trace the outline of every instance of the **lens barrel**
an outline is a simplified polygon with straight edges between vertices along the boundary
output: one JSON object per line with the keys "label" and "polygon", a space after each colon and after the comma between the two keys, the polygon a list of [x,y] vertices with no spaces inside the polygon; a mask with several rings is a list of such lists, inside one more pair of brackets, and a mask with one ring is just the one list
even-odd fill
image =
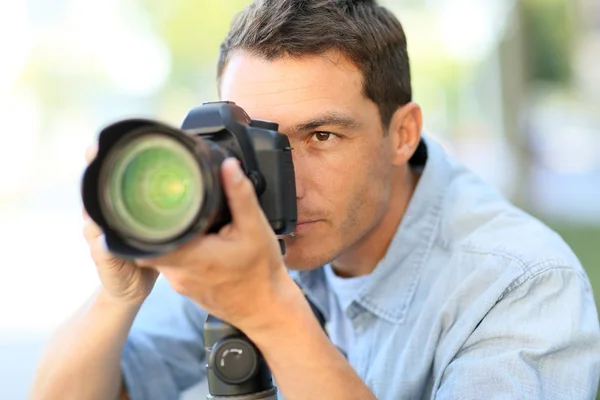
{"label": "lens barrel", "polygon": [[227,222],[229,215],[224,205],[224,195],[220,181],[220,165],[229,154],[226,149],[208,140],[189,135],[184,132],[153,121],[137,120],[127,120],[110,126],[102,132],[97,156],[84,175],[82,190],[84,205],[89,214],[104,228],[107,241],[115,253],[126,258],[148,256],[167,251],[193,235],[201,232],[214,231]]}

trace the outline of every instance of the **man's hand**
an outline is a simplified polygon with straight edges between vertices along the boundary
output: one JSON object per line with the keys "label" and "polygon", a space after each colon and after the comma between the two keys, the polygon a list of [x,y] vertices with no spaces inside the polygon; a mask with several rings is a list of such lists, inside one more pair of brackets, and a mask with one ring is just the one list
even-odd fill
{"label": "man's hand", "polygon": [[[84,228],[84,236],[88,244],[91,256],[95,264],[105,294],[112,298],[122,302],[134,305],[140,305],[145,299],[151,291],[158,276],[157,272],[153,270],[140,268],[133,263],[119,259],[110,254],[106,248],[104,235],[101,229],[84,210],[83,215],[85,221]],[[97,146],[93,145],[88,148],[86,152],[86,160],[88,164],[95,158],[97,151]]]}
{"label": "man's hand", "polygon": [[[375,400],[372,394],[341,354],[331,343],[315,318],[302,292],[287,273],[276,237],[260,207],[252,184],[243,174],[236,160],[228,159],[222,165],[222,178],[233,221],[217,234],[200,236],[186,244],[176,251],[159,258],[139,260],[137,264],[154,268],[163,274],[176,291],[192,299],[207,311],[241,329],[257,346],[264,356],[284,397],[289,400],[314,398]],[[309,350],[320,357],[305,357]]]}
{"label": "man's hand", "polygon": [[288,290],[295,285],[287,273],[276,237],[259,204],[253,185],[246,177],[235,159],[228,159],[223,162],[221,170],[223,184],[233,221],[215,234],[201,235],[172,252],[157,258],[136,260],[137,265],[154,268],[164,275],[175,291],[190,298],[207,311],[241,329],[249,336],[252,331],[264,329],[271,319],[267,308],[290,294],[302,299],[299,291]]}

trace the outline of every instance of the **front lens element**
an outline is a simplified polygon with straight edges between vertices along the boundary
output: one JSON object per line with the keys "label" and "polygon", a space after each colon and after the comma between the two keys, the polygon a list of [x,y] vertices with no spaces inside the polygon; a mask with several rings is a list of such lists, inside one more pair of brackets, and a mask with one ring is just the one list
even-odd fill
{"label": "front lens element", "polygon": [[191,153],[182,143],[167,135],[147,134],[138,137],[116,150],[107,157],[100,180],[102,193],[107,207],[108,215],[112,214],[111,223],[129,235],[142,240],[157,241],[166,240],[182,233],[194,220],[202,206],[203,198],[203,182],[199,164]]}

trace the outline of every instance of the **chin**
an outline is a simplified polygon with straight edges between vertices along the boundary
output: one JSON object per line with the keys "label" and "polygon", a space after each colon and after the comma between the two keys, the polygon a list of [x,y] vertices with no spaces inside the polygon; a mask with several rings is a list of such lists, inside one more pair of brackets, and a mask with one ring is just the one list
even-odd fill
{"label": "chin", "polygon": [[303,271],[315,269],[328,263],[334,258],[333,247],[322,241],[312,240],[310,238],[302,236],[290,237],[285,237],[286,253],[284,257],[285,266],[289,269]]}

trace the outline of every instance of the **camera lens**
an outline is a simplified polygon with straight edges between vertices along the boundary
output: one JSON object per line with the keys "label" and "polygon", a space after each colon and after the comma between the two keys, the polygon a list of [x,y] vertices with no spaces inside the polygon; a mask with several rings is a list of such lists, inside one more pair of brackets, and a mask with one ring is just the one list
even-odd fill
{"label": "camera lens", "polygon": [[125,119],[106,126],[99,134],[97,155],[84,171],[81,188],[81,194],[85,210],[103,231],[107,250],[121,259],[152,257],[172,251],[193,238],[218,232],[231,221],[231,215],[221,180],[221,165],[226,158],[233,157],[240,161],[245,173],[252,182],[261,207],[275,233],[282,234],[292,231],[296,221],[296,203],[293,165],[287,137],[274,131],[277,125],[251,121],[245,111],[232,103],[220,102],[196,107],[190,111],[179,129],[155,120],[141,119]]}
{"label": "camera lens", "polygon": [[107,156],[100,171],[98,191],[101,209],[107,221],[113,228],[132,238],[146,242],[164,242],[177,236],[191,225],[202,208],[203,203],[204,183],[200,166],[190,149],[172,136],[156,133],[148,133],[141,135],[137,135],[132,139],[115,147]]}

